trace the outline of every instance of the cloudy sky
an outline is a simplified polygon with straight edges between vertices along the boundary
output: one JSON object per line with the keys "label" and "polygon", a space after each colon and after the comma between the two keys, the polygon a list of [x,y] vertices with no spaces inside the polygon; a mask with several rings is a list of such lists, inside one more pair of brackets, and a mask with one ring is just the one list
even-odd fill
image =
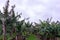
{"label": "cloudy sky", "polygon": [[[60,22],[60,0],[10,0],[10,6],[15,4],[16,5],[15,10],[15,11],[20,13],[21,11],[22,13],[22,18],[25,18],[30,17],[29,21],[30,20],[32,22],[36,21],[34,22],[37,22],[40,18],[42,20],[46,20],[48,18],[54,17],[53,18],[54,21],[59,20]],[[5,4],[7,0],[0,0],[0,10],[2,10],[2,9]]]}

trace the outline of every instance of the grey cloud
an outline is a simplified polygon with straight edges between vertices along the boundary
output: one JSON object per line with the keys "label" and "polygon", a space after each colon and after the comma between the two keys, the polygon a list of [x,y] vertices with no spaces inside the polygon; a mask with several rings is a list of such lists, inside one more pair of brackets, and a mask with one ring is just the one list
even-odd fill
{"label": "grey cloud", "polygon": [[[23,15],[21,15],[25,18],[26,17],[30,17],[30,21],[38,21],[38,19],[42,19],[42,20],[46,18],[53,17],[53,20],[60,20],[60,14],[59,16],[60,12],[60,0],[11,0],[10,3],[11,1],[11,5],[16,4],[16,6],[15,11],[22,12]],[[4,4],[6,0],[4,1],[5,0],[0,0],[1,4],[4,5]],[[2,4],[3,1],[4,3]],[[0,4],[0,6],[1,6],[1,5]],[[0,9],[1,9],[1,8],[0,7]]]}

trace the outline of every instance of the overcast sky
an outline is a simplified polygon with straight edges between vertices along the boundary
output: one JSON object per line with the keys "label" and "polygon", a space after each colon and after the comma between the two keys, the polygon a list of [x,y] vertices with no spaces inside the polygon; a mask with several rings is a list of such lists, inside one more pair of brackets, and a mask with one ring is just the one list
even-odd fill
{"label": "overcast sky", "polygon": [[[54,21],[59,20],[60,22],[60,0],[10,0],[10,6],[15,4],[16,6],[15,11],[20,13],[21,11],[22,13],[22,17],[25,18],[30,17],[29,21],[30,20],[31,22],[35,22],[33,21],[37,22],[40,18],[42,20],[46,20],[48,18],[54,17],[53,18]],[[0,10],[2,10],[2,9],[5,4],[7,0],[0,0]]]}

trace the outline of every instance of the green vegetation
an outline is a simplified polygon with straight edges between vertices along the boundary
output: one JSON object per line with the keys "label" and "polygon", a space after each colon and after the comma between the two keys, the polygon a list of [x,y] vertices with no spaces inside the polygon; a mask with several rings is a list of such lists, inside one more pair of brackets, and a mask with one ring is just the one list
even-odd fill
{"label": "green vegetation", "polygon": [[60,22],[59,21],[55,22],[53,22],[55,21],[51,22],[51,19],[47,19],[46,21],[38,20],[41,22],[39,23],[33,23],[36,25],[32,25],[34,24],[29,22],[30,21],[26,22],[25,23],[25,19],[24,19],[20,21],[17,20],[21,18],[21,14],[18,15],[18,12],[16,16],[15,14],[16,14],[14,10],[15,6],[16,5],[12,6],[12,7],[10,11],[8,10],[9,8],[9,0],[8,0],[5,6],[4,8],[3,6],[3,10],[5,11],[1,12],[0,10],[0,40],[58,40],[55,38],[60,37]]}
{"label": "green vegetation", "polygon": [[26,39],[29,40],[38,40],[36,36],[34,34],[30,34],[30,36]]}

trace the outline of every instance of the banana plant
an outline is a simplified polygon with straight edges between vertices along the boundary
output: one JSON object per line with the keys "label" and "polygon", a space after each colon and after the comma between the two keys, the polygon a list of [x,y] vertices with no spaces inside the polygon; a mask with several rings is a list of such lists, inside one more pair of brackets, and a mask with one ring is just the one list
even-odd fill
{"label": "banana plant", "polygon": [[[7,34],[9,34],[14,35],[12,34],[16,33],[16,27],[18,22],[17,18],[21,18],[20,14],[16,16],[15,15],[15,10],[14,12],[15,5],[11,7],[13,8],[9,11],[8,8],[9,10],[9,0],[8,0],[5,6],[4,8],[3,6],[3,14],[0,10],[0,28],[2,28],[2,30],[0,30],[0,32],[4,33],[2,34],[4,35],[3,38],[4,36],[3,40],[7,40],[7,37],[6,39]],[[1,25],[2,25],[2,26],[1,27]],[[2,32],[2,31],[3,31],[4,32]]]}
{"label": "banana plant", "polygon": [[28,20],[28,22],[24,22],[23,26],[21,27],[23,39],[24,37],[25,39],[31,34],[33,30],[32,29],[32,22],[31,24]]}
{"label": "banana plant", "polygon": [[[35,25],[37,28],[39,34],[42,35],[43,38],[41,39],[45,38],[51,38],[55,37],[57,33],[56,28],[57,27],[55,22],[53,23],[54,22],[50,22],[52,21],[48,19],[45,21],[41,21],[40,19],[40,24],[36,23],[35,24]],[[48,39],[46,39],[46,40],[47,40]]]}

